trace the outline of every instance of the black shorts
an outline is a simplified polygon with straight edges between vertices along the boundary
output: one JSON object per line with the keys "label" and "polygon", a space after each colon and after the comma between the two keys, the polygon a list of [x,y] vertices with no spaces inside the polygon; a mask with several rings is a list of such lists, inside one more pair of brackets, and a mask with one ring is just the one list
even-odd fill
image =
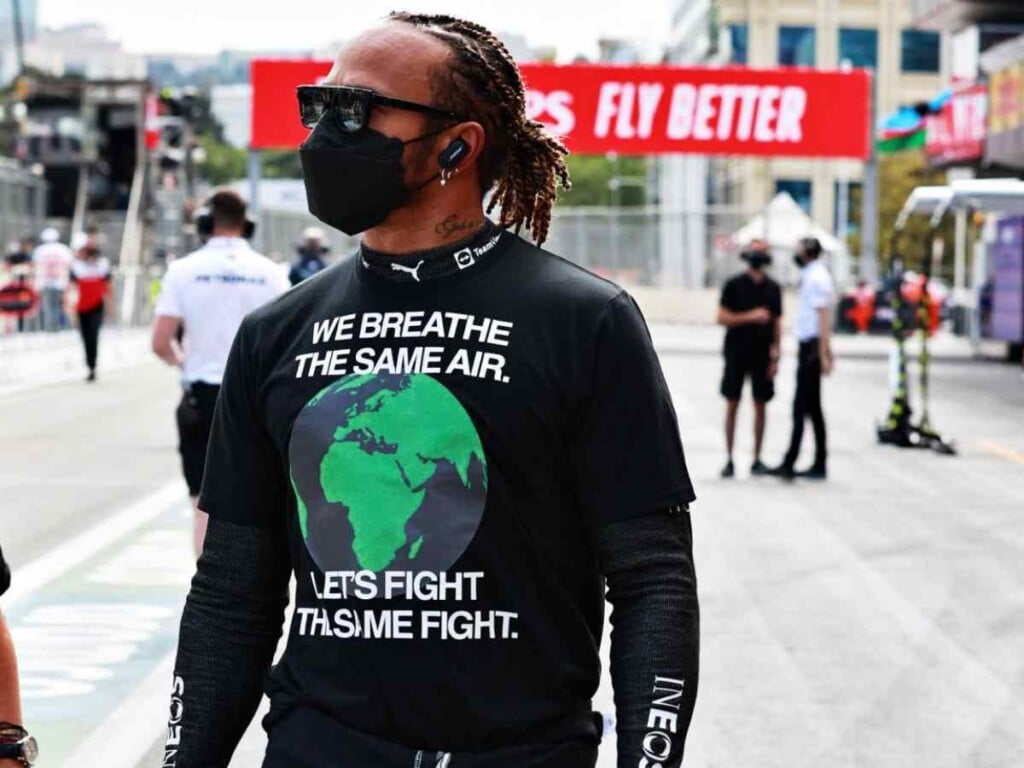
{"label": "black shorts", "polygon": [[774,396],[774,381],[768,377],[768,369],[771,359],[766,355],[751,355],[731,354],[727,353],[725,359],[725,368],[720,390],[723,397],[731,401],[740,400],[745,378],[750,377],[753,396],[754,400],[760,402],[769,402]]}
{"label": "black shorts", "polygon": [[179,451],[181,455],[183,471],[190,495],[194,497],[199,495],[202,483],[207,451],[219,386],[197,382],[190,385],[190,390],[185,392],[176,410],[176,417],[179,435]]}
{"label": "black shorts", "polygon": [[435,750],[419,750],[390,742],[349,728],[318,710],[303,707],[292,710],[270,726],[268,746],[262,768],[418,768],[540,768],[594,768],[597,758],[597,745],[570,741],[559,744],[525,744],[483,751],[446,753]]}

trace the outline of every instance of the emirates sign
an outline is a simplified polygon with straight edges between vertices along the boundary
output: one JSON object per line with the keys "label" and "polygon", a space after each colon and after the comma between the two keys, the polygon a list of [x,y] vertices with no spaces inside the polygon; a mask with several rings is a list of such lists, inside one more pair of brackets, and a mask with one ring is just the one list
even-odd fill
{"label": "emirates sign", "polygon": [[[862,70],[838,72],[786,68],[763,70],[740,68],[700,68],[585,65],[522,64],[521,69],[527,89],[527,117],[542,122],[574,152],[584,154],[616,153],[631,155],[690,153],[694,154],[866,158],[869,151],[870,76]],[[299,123],[295,105],[295,86],[319,81],[330,70],[331,62],[260,61],[252,62],[253,102],[252,143],[253,148],[293,148],[307,135]],[[293,113],[294,121],[281,118]]]}

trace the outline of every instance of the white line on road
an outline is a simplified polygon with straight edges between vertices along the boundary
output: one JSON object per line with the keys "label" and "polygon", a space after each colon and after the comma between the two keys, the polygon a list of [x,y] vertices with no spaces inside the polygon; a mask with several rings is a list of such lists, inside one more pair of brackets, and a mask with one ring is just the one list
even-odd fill
{"label": "white line on road", "polygon": [[143,759],[151,748],[158,733],[158,724],[166,719],[176,650],[168,653],[138,687],[134,693],[123,701],[99,727],[95,729],[70,758],[62,763],[65,768],[135,768]]}
{"label": "white line on road", "polygon": [[175,503],[184,504],[187,492],[182,481],[171,482],[126,508],[104,519],[85,531],[18,569],[9,591],[4,597],[3,607],[7,612],[16,604],[111,544],[154,519]]}

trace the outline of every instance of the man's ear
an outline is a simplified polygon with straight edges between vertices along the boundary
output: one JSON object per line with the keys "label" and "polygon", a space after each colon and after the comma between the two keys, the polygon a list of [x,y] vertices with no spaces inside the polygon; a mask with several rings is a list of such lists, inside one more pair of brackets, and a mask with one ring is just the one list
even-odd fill
{"label": "man's ear", "polygon": [[473,121],[469,121],[453,127],[451,132],[446,132],[443,138],[438,156],[438,168],[463,171],[474,166],[484,149],[486,140],[486,132],[480,123]]}

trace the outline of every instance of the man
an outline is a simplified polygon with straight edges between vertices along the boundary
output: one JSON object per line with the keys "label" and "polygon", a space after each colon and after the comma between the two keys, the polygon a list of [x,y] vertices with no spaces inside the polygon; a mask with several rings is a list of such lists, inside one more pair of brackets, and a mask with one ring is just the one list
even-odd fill
{"label": "man", "polygon": [[[805,238],[798,242],[794,260],[801,269],[798,310],[795,327],[799,348],[797,382],[793,405],[793,424],[789,448],[781,464],[771,470],[771,474],[790,481],[795,477],[818,480],[827,478],[827,459],[826,428],[821,402],[821,377],[831,374],[834,363],[830,342],[834,293],[832,280],[827,269],[821,261],[822,247],[816,238]],[[796,473],[795,466],[800,451],[805,421],[808,416],[812,422],[815,440],[815,458],[811,468]]]}
{"label": "man", "polygon": [[[325,223],[363,238],[357,257],[342,260],[245,319],[232,350],[215,421],[200,506],[211,515],[207,540],[182,618],[165,767],[224,767],[258,704],[263,680],[272,701],[265,768],[401,766],[593,768],[603,722],[590,703],[599,683],[604,587],[612,604],[611,673],[616,695],[619,766],[679,766],[697,685],[698,617],[688,504],[694,499],[669,393],[643,319],[628,293],[505,230],[526,225],[537,242],[546,238],[558,181],[568,184],[563,145],[525,115],[525,91],[519,71],[504,45],[486,29],[453,17],[401,14],[349,43],[322,85],[299,88],[301,118],[311,132],[300,150],[310,208]],[[296,608],[283,658],[266,676],[279,636],[291,571],[297,576]],[[501,210],[500,227],[487,220],[481,204],[487,192]]]}
{"label": "man", "polygon": [[[246,203],[238,194],[229,189],[214,192],[208,203],[212,220],[212,236],[202,248],[170,264],[164,277],[156,308],[152,339],[153,352],[168,364],[181,368],[184,393],[177,410],[179,445],[186,482],[195,508],[194,545],[197,554],[201,551],[206,527],[206,515],[196,504],[202,482],[213,412],[232,341],[245,315],[286,290],[288,286],[279,268],[268,259],[252,250],[243,235],[246,225]],[[179,333],[184,329],[184,344],[179,344]]]}
{"label": "man", "polygon": [[318,227],[308,227],[303,231],[302,242],[297,249],[298,257],[289,270],[289,280],[291,285],[295,285],[323,270],[326,266],[323,256],[328,250],[325,244],[325,238],[323,230]]}
{"label": "man", "polygon": [[748,265],[747,270],[727,281],[723,288],[716,321],[727,328],[724,347],[725,367],[720,390],[727,403],[725,429],[728,460],[720,475],[724,478],[734,477],[733,449],[737,414],[745,378],[750,377],[755,411],[753,461],[750,473],[755,476],[767,474],[768,469],[760,459],[765,427],[766,405],[774,396],[774,384],[780,353],[782,305],[780,288],[777,282],[765,274],[764,270],[772,261],[766,242],[754,240],[740,255]]}
{"label": "man", "polygon": [[25,276],[25,271],[30,268],[32,261],[32,255],[35,248],[35,242],[32,237],[25,235],[10,247],[6,256],[5,260],[11,272],[12,277],[19,278]]}
{"label": "man", "polygon": [[[21,725],[22,719],[16,654],[4,615],[0,611],[0,768],[16,768],[34,763],[37,753],[36,742]],[[0,549],[0,597],[6,592],[10,585],[10,571]]]}
{"label": "man", "polygon": [[87,382],[95,382],[100,330],[111,294],[112,276],[109,260],[101,255],[98,236],[79,232],[72,239],[72,247],[76,255],[71,267],[70,277],[75,289],[73,308],[76,313],[85,353],[85,358],[88,371]]}
{"label": "man", "polygon": [[40,244],[32,254],[36,272],[36,287],[40,292],[43,323],[44,331],[55,332],[63,327],[64,315],[63,309],[64,295],[69,285],[70,269],[73,258],[72,250],[60,242],[60,235],[54,227],[47,227],[40,233]]}

